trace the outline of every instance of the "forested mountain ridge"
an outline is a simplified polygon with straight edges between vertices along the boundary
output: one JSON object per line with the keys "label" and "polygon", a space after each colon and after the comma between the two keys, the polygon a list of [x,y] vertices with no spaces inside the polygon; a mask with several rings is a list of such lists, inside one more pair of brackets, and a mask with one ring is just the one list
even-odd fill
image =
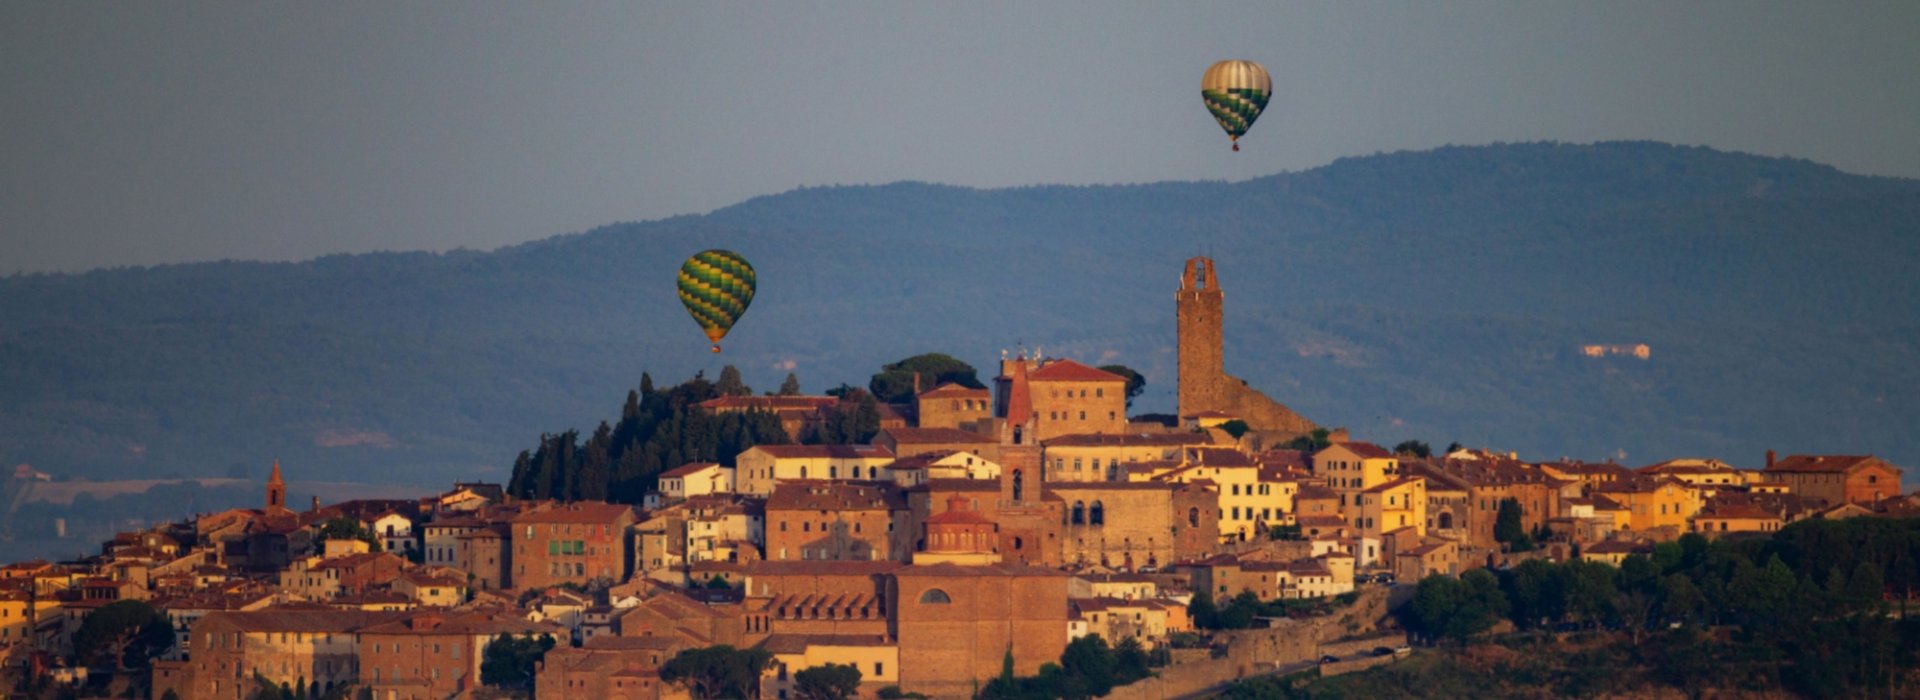
{"label": "forested mountain ridge", "polygon": [[[1376,440],[1460,441],[1541,456],[1616,457],[1635,464],[1684,455],[1714,455],[1755,467],[1760,450],[1876,452],[1905,467],[1920,464],[1920,395],[1920,180],[1855,176],[1809,162],[1648,143],[1465,146],[1344,159],[1320,168],[1245,181],[976,189],[914,183],[807,188],[751,200],[704,215],[616,225],[487,252],[346,254],[299,263],[206,263],[0,279],[0,461],[83,475],[216,475],[273,458],[340,478],[438,483],[452,477],[504,479],[515,454],[544,432],[582,429],[612,418],[643,370],[669,383],[735,363],[757,389],[771,390],[792,366],[810,392],[863,380],[883,363],[930,350],[950,353],[989,371],[1000,349],[1023,345],[1092,362],[1138,367],[1150,381],[1136,411],[1172,409],[1173,292],[1181,260],[1205,252],[1220,262],[1230,371],[1315,420]],[[759,268],[760,296],[715,358],[670,289],[680,260],[709,246],[741,251]],[[1578,345],[1647,342],[1651,360],[1582,357]]]}

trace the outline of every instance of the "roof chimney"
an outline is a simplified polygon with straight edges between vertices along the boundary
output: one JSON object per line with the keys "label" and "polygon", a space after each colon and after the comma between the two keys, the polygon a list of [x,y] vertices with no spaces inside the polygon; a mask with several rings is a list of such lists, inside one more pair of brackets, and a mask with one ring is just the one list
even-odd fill
{"label": "roof chimney", "polygon": [[1774,450],[1770,449],[1766,451],[1765,460],[1766,468],[1771,469],[1775,466],[1776,458],[1776,454]]}

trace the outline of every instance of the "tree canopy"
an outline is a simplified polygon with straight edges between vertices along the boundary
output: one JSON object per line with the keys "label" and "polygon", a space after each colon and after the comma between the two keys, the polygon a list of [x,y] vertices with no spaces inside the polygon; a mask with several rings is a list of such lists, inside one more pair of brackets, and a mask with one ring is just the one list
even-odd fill
{"label": "tree canopy", "polygon": [[694,698],[709,700],[758,697],[760,674],[772,660],[772,654],[764,649],[738,649],[728,645],[685,649],[661,667],[660,676],[664,682],[685,685]]}
{"label": "tree canopy", "polygon": [[939,353],[925,353],[883,366],[882,371],[872,376],[867,389],[880,401],[887,403],[901,403],[913,400],[916,375],[921,392],[951,382],[969,388],[978,389],[985,388],[978,379],[974,367],[954,357]]}
{"label": "tree canopy", "polygon": [[176,641],[173,627],[166,615],[141,600],[120,600],[108,604],[88,614],[72,638],[76,657],[90,664],[109,664],[118,669],[145,667],[151,658],[167,651]]}
{"label": "tree canopy", "polygon": [[530,633],[521,637],[504,634],[498,636],[487,645],[483,652],[481,668],[481,682],[491,686],[522,689],[533,687],[536,664],[556,645],[556,641],[551,635],[542,635],[537,638]]}
{"label": "tree canopy", "polygon": [[1117,364],[1099,366],[1098,369],[1121,376],[1126,378],[1125,393],[1125,402],[1126,408],[1131,409],[1135,398],[1143,393],[1147,381],[1144,375],[1129,367]]}
{"label": "tree canopy", "polygon": [[793,691],[798,700],[849,700],[857,696],[862,677],[861,672],[852,664],[825,664],[801,670],[794,674]]}
{"label": "tree canopy", "polygon": [[[599,500],[635,505],[657,486],[658,474],[688,463],[706,461],[731,466],[739,453],[759,444],[782,444],[792,442],[775,415],[767,411],[711,412],[698,408],[697,403],[722,396],[721,386],[699,376],[665,391],[629,391],[617,424],[601,423],[583,444],[576,429],[541,436],[537,448],[520,452],[514,463],[508,491],[517,497],[574,500]],[[642,389],[652,382],[646,376]]]}

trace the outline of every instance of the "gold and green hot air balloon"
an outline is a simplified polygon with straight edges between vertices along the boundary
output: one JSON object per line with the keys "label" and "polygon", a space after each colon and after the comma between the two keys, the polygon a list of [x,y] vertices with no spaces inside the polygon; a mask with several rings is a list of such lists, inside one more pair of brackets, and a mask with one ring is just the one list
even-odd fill
{"label": "gold and green hot air balloon", "polygon": [[678,295],[690,314],[713,342],[712,353],[721,352],[719,342],[744,313],[755,295],[756,277],[753,267],[738,253],[725,250],[707,250],[694,255],[683,264],[677,276]]}
{"label": "gold and green hot air balloon", "polygon": [[1204,74],[1202,94],[1205,105],[1233,142],[1233,151],[1239,151],[1237,139],[1246,133],[1268,103],[1272,92],[1271,78],[1264,68],[1255,62],[1243,60],[1228,60],[1212,64]]}

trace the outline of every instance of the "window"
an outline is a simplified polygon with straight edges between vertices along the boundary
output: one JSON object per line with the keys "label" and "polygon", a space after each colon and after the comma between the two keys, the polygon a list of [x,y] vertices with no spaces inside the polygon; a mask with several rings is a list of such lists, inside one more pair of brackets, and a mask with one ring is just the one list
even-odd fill
{"label": "window", "polygon": [[1102,525],[1104,522],[1104,510],[1102,502],[1096,500],[1091,507],[1089,515],[1089,524],[1094,525]]}
{"label": "window", "polygon": [[882,676],[884,673],[884,667],[882,662],[874,662],[874,675],[876,678]]}
{"label": "window", "polygon": [[940,589],[934,588],[926,590],[919,598],[920,604],[951,604],[950,596]]}
{"label": "window", "polygon": [[1071,508],[1071,514],[1070,523],[1076,525],[1085,523],[1085,508],[1084,503],[1080,501],[1076,501]]}

